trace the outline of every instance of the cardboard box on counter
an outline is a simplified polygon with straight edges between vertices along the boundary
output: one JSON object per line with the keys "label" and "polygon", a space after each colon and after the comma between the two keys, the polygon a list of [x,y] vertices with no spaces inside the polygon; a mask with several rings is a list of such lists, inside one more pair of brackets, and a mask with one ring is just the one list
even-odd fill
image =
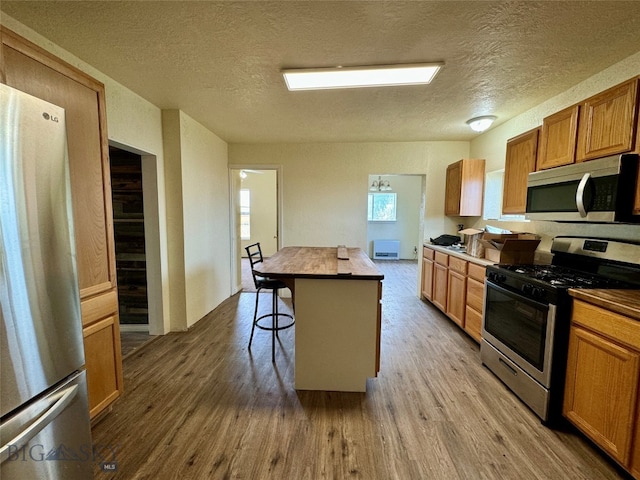
{"label": "cardboard box on counter", "polygon": [[479,241],[484,231],[478,229],[468,228],[457,232],[460,234],[464,234],[466,247],[465,248],[467,254],[477,258],[483,258],[485,248]]}
{"label": "cardboard box on counter", "polygon": [[508,264],[532,264],[534,260],[535,251],[540,242],[540,238],[536,234],[524,233],[496,234],[484,233],[478,241],[485,247],[484,258],[497,263]]}

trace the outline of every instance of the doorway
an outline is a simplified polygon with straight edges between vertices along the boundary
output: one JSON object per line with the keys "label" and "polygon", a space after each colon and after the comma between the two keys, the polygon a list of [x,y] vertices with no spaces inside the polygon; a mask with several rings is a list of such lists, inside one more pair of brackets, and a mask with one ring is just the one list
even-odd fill
{"label": "doorway", "polygon": [[157,180],[157,157],[116,144],[110,144],[109,148],[112,194],[113,216],[119,310],[119,321],[121,336],[123,357],[159,334],[164,334],[161,285],[156,279],[160,270],[158,215]]}
{"label": "doorway", "polygon": [[378,175],[371,174],[368,178],[369,191],[368,196],[367,240],[369,255],[372,259],[405,260],[417,260],[423,241],[423,233],[425,200],[424,189],[426,175],[412,174]]}
{"label": "doorway", "polygon": [[267,168],[263,167],[253,168],[235,168],[230,170],[231,188],[231,202],[234,238],[232,244],[235,267],[231,271],[236,273],[236,280],[232,280],[236,286],[234,291],[255,291],[248,259],[246,255],[245,247],[254,243],[260,243],[264,258],[272,255],[279,249],[280,213],[279,182],[280,170],[276,167]]}

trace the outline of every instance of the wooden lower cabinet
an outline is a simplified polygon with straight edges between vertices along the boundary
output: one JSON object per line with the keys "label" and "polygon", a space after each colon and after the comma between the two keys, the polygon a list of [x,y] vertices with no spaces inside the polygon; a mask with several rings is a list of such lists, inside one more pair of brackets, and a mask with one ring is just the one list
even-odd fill
{"label": "wooden lower cabinet", "polygon": [[481,335],[484,297],[484,283],[468,276],[467,281],[466,310],[466,315],[464,328],[467,333],[479,343],[481,339]]}
{"label": "wooden lower cabinet", "polygon": [[423,246],[422,278],[421,291],[423,297],[429,300],[432,300],[433,294],[433,286],[434,264],[433,257],[434,259],[434,251]]}
{"label": "wooden lower cabinet", "polygon": [[565,417],[627,470],[634,468],[637,476],[640,458],[638,439],[640,439],[639,406],[638,392],[640,384],[640,322],[579,300],[574,300],[569,346],[565,395],[563,409]]}
{"label": "wooden lower cabinet", "polygon": [[484,286],[485,266],[468,261],[456,256],[437,251],[425,246],[423,250],[422,279],[422,296],[443,312],[477,342],[481,340],[482,321],[484,304]]}
{"label": "wooden lower cabinet", "polygon": [[[640,425],[636,425],[633,443],[633,449],[631,457],[631,473],[635,478],[640,479]],[[637,412],[637,416],[640,415],[640,392],[636,412]]]}
{"label": "wooden lower cabinet", "polygon": [[456,257],[449,257],[448,281],[447,302],[446,313],[455,323],[464,328],[465,322],[466,300],[467,279],[466,275],[467,269],[467,262]]}
{"label": "wooden lower cabinet", "polygon": [[447,305],[448,281],[448,268],[442,264],[434,263],[433,276],[433,292],[432,303],[438,307],[441,311],[446,311]]}
{"label": "wooden lower cabinet", "polygon": [[83,330],[86,359],[87,380],[89,399],[90,418],[94,418],[106,408],[120,395],[122,376],[120,365],[120,359],[121,355],[118,316],[111,316],[97,322]]}

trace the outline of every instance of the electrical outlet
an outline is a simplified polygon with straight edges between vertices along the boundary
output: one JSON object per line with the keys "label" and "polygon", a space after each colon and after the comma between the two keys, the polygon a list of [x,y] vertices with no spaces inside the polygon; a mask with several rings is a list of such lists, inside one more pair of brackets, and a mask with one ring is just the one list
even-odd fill
{"label": "electrical outlet", "polygon": [[414,254],[417,254],[417,246],[414,246]]}

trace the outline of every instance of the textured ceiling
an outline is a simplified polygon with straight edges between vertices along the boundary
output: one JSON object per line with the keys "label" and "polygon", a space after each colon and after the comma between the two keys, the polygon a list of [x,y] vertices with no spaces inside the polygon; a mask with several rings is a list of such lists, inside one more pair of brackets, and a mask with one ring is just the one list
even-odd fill
{"label": "textured ceiling", "polygon": [[[161,108],[180,109],[229,142],[303,142],[469,140],[475,135],[464,123],[473,116],[492,114],[498,116],[498,124],[556,95],[609,66],[640,51],[640,1],[543,1],[539,2],[441,1],[309,1],[214,2],[90,1],[0,1],[1,10],[72,53]],[[341,66],[443,61],[444,67],[431,85],[423,86],[288,92],[279,71],[284,68]]]}

